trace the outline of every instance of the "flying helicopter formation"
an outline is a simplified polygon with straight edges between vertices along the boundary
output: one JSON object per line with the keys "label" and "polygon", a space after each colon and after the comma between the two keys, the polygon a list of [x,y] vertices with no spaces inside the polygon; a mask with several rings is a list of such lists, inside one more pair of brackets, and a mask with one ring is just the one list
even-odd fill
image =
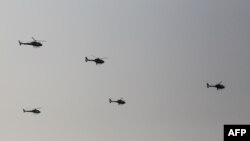
{"label": "flying helicopter formation", "polygon": [[38,48],[42,46],[42,43],[40,42],[47,42],[42,40],[37,40],[33,37],[32,36],[33,41],[27,42],[21,42],[20,40],[18,41],[20,46],[23,45],[29,45],[35,47],[33,48]]}
{"label": "flying helicopter formation", "polygon": [[[22,41],[18,40],[20,46],[23,45],[29,45],[35,47],[33,48],[38,48],[42,46],[43,44],[40,42],[47,42],[42,40],[37,40],[33,37],[32,36],[33,41],[27,42],[20,42]],[[105,63],[104,59],[107,59],[107,57],[99,58],[100,57],[91,56],[95,58],[94,59],[90,59],[87,57],[85,57],[85,62],[89,62],[90,61],[95,62],[96,66],[97,65],[101,64],[100,65]],[[222,81],[217,84],[213,85],[212,85],[208,83],[206,83],[207,88],[213,87],[217,89],[217,90],[221,90],[225,88],[225,87],[222,83]],[[122,99],[124,98],[122,98],[117,100],[112,100],[110,97],[109,99],[109,103],[117,103],[118,105],[122,105],[126,104],[126,101]],[[23,111],[24,113],[29,112],[35,114],[39,114],[42,112],[38,109],[41,109],[41,107],[37,108],[35,108],[31,110],[27,110],[23,109]]]}
{"label": "flying helicopter formation", "polygon": [[41,111],[37,109],[41,109],[41,107],[37,108],[35,108],[31,110],[27,110],[23,109],[23,111],[24,113],[29,112],[35,114],[40,114],[41,112]]}
{"label": "flying helicopter formation", "polygon": [[[47,42],[43,40],[37,40],[33,37],[31,37],[33,41],[27,42],[23,42],[19,40],[18,41],[18,42],[20,46],[23,45],[29,45],[35,47],[33,48],[38,48],[42,46],[43,45],[42,42]],[[103,60],[108,58],[107,57],[99,58],[100,57],[91,56],[95,58],[94,59],[90,59],[87,57],[85,57],[85,62],[87,62],[91,61],[96,63],[96,65],[102,64],[106,62]],[[37,108],[35,108],[31,110],[29,110],[23,109],[24,114],[25,113],[27,112],[35,114],[39,114],[42,112],[38,109],[41,109],[41,107]],[[109,100],[110,103],[115,102],[119,104],[117,105],[122,105],[126,103],[122,98],[121,99],[114,101],[110,99]]]}
{"label": "flying helicopter formation", "polygon": [[[33,41],[27,42],[21,42],[19,39],[18,42],[20,46],[23,45],[29,45],[35,47],[33,48],[38,48],[42,46],[43,44],[40,42],[47,42],[42,40],[37,40],[33,37],[30,37],[34,40]],[[85,57],[85,62],[87,62],[91,61],[96,63],[96,65],[102,64],[106,61],[103,60],[108,58],[107,57],[103,57],[103,58],[96,57],[92,55],[92,56],[96,58],[94,59],[90,59],[87,57]],[[23,109],[24,114],[25,113],[27,112],[35,114],[39,114],[42,112],[38,109],[41,109],[41,107],[37,108],[35,108],[31,110],[27,110]],[[110,98],[109,101],[110,103],[115,102],[119,104],[117,105],[122,105],[126,103],[122,98],[116,101],[112,101]]]}

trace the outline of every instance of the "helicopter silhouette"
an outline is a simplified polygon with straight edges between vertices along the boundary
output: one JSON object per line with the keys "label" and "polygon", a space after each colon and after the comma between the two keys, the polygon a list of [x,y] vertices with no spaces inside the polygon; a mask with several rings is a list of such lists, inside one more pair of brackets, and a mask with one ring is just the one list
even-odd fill
{"label": "helicopter silhouette", "polygon": [[112,101],[114,100],[109,99],[109,103],[115,102],[119,105],[122,105],[126,103],[122,98],[116,101]]}
{"label": "helicopter silhouette", "polygon": [[23,45],[30,45],[34,47],[34,48],[38,48],[42,46],[42,43],[40,42],[45,42],[47,41],[37,40],[33,37],[32,36],[33,41],[24,43],[24,42],[19,41],[21,40],[18,41],[20,46]]}
{"label": "helicopter silhouette", "polygon": [[215,85],[209,85],[211,84],[207,83],[207,88],[211,87],[215,87],[217,90],[224,89],[226,87],[220,83],[222,83],[222,81],[220,82],[219,83]]}
{"label": "helicopter silhouette", "polygon": [[30,112],[36,114],[42,113],[41,112],[41,111],[37,109],[41,109],[41,107],[37,108],[32,109],[34,110],[27,110],[23,109],[24,114],[26,112]]}
{"label": "helicopter silhouette", "polygon": [[102,64],[106,61],[102,60],[107,58],[108,57],[101,58],[95,57],[94,55],[95,59],[87,59],[89,58],[85,57],[85,62],[92,61],[96,63],[96,65],[101,64]]}

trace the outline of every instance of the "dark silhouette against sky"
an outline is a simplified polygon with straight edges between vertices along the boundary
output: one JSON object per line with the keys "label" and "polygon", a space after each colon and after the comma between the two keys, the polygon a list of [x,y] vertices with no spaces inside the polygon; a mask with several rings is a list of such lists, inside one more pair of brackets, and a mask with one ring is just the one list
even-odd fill
{"label": "dark silhouette against sky", "polygon": [[[127,0],[120,1],[114,0],[44,0],[40,1],[30,0],[1,0],[0,5],[1,24],[0,29],[0,78],[0,109],[1,113],[0,126],[0,141],[84,141],[187,141],[216,141],[223,140],[223,124],[250,124],[249,113],[250,55],[250,20],[249,15],[250,1],[220,0]],[[34,49],[30,46],[19,46],[18,39],[27,43],[32,36],[38,39],[45,39],[47,43],[38,49]],[[90,57],[91,54],[101,57],[105,56],[109,57],[108,61],[97,67],[94,62],[84,62],[85,56]],[[43,106],[42,113],[36,116],[22,111],[23,108],[33,108],[39,105]],[[212,88],[208,89],[205,83],[216,84],[222,80],[226,88],[219,91]],[[127,103],[120,107],[115,103],[109,103],[108,99],[116,100],[125,97]]]}

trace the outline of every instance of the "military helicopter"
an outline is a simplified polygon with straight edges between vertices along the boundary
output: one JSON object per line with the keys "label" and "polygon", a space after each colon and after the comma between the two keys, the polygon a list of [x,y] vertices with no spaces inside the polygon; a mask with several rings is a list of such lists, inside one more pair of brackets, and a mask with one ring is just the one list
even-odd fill
{"label": "military helicopter", "polygon": [[103,58],[104,59],[107,59],[107,57],[101,58],[95,57],[94,55],[95,59],[89,59],[86,57],[85,56],[85,61],[88,62],[88,61],[92,61],[96,63],[96,65],[101,64],[105,63],[104,62]]}
{"label": "military helicopter", "polygon": [[116,101],[114,101],[110,99],[109,100],[110,103],[115,102],[119,104],[117,105],[122,105],[126,103],[122,98]]}
{"label": "military helicopter", "polygon": [[24,43],[25,42],[18,41],[20,46],[23,45],[30,45],[34,47],[34,48],[38,48],[42,46],[42,43],[40,42],[45,42],[47,41],[37,40],[33,37],[32,36],[33,41]]}
{"label": "military helicopter", "polygon": [[42,113],[41,112],[41,111],[37,109],[41,109],[41,107],[37,108],[32,109],[34,110],[27,110],[23,109],[24,114],[26,112],[30,112],[36,114]]}
{"label": "military helicopter", "polygon": [[220,83],[222,83],[222,81],[220,82],[219,83],[215,85],[209,85],[211,84],[207,83],[207,88],[211,87],[215,87],[217,90],[222,89],[224,89],[226,87]]}

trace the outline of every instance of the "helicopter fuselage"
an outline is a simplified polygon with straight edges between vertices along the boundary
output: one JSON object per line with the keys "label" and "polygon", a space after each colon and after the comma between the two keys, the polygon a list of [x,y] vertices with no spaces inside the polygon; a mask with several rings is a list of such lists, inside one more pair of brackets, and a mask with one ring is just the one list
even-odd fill
{"label": "helicopter fuselage", "polygon": [[126,103],[124,100],[120,99],[116,101],[114,101],[110,99],[109,100],[110,103],[114,102],[119,104],[117,105],[122,105]]}
{"label": "helicopter fuselage", "polygon": [[207,82],[207,88],[211,87],[215,87],[217,90],[222,89],[226,88],[225,87],[225,86],[221,84],[211,85],[210,86]]}
{"label": "helicopter fuselage", "polygon": [[20,47],[22,45],[30,45],[34,47],[38,47],[42,46],[42,43],[39,42],[35,40],[31,42],[26,42],[26,43],[19,41],[19,43]]}
{"label": "helicopter fuselage", "polygon": [[101,64],[105,63],[103,62],[105,61],[99,58],[93,59],[89,59],[86,57],[85,56],[85,61],[88,62],[88,61],[92,61],[96,63],[96,65]]}
{"label": "helicopter fuselage", "polygon": [[39,42],[37,42],[33,41],[35,42],[25,43],[20,43],[20,45],[30,45],[35,47],[39,47],[43,45]]}
{"label": "helicopter fuselage", "polygon": [[214,87],[218,90],[219,89],[224,89],[225,87],[223,85],[219,84],[212,86],[209,87]]}
{"label": "helicopter fuselage", "polygon": [[36,114],[38,114],[42,112],[37,109],[29,110],[27,110],[23,109],[23,112],[30,112]]}

